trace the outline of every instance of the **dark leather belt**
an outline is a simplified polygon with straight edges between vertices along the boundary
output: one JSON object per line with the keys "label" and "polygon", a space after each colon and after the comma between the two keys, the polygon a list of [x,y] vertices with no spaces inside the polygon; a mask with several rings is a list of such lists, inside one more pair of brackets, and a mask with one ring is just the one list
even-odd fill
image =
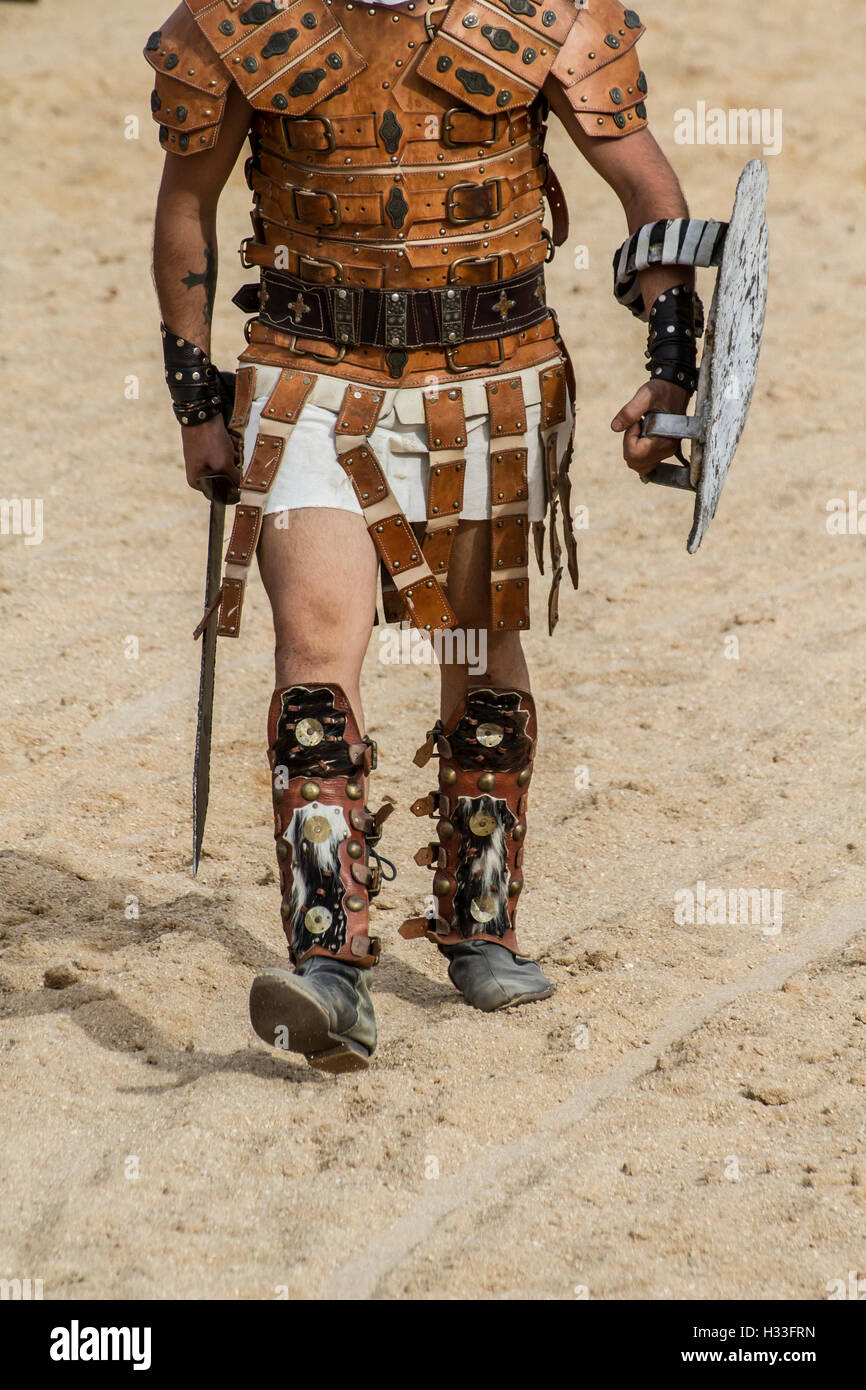
{"label": "dark leather belt", "polygon": [[433,289],[390,290],[368,288],[339,283],[324,286],[306,282],[287,272],[262,268],[261,285],[245,284],[232,301],[271,328],[308,339],[324,341],[342,348],[365,346],[393,351],[396,357],[411,349],[438,347],[452,349],[464,342],[481,341],[518,333],[541,323],[550,315],[546,305],[543,266],[536,266],[515,276],[482,284],[450,284]]}

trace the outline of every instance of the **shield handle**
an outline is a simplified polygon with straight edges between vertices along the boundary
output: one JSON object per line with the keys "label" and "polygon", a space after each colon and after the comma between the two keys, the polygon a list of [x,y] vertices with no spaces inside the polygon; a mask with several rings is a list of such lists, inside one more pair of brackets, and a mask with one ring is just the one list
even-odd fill
{"label": "shield handle", "polygon": [[[654,412],[642,417],[640,437],[660,437],[697,440],[703,437],[704,421],[701,415],[690,416]],[[696,485],[691,482],[690,465],[684,460],[683,464],[660,463],[653,471],[641,475],[641,482],[696,492]]]}

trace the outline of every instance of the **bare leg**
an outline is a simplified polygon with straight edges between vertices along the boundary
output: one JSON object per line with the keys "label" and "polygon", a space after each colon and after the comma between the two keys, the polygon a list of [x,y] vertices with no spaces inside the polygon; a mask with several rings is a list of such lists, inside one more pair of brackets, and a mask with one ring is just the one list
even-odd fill
{"label": "bare leg", "polygon": [[266,517],[259,554],[261,575],[272,609],[275,633],[275,682],[278,689],[313,680],[340,685],[348,696],[363,732],[363,715],[359,686],[360,671],[375,617],[377,557],[362,516],[332,508],[305,508]]}
{"label": "bare leg", "polygon": [[515,631],[499,633],[489,631],[490,543],[488,522],[461,523],[453,548],[449,569],[448,596],[461,628],[477,630],[485,635],[487,647],[487,670],[482,674],[470,673],[467,663],[443,664],[441,668],[441,717],[447,719],[470,687],[488,686],[530,691],[529,676],[521,644],[521,634]]}

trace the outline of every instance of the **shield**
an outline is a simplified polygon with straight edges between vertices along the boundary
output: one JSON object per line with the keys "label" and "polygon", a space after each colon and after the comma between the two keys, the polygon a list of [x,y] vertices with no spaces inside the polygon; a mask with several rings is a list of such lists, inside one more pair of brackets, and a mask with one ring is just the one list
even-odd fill
{"label": "shield", "polygon": [[742,170],[732,214],[725,236],[724,250],[709,314],[693,417],[651,412],[643,421],[641,435],[693,441],[687,466],[662,462],[642,480],[689,490],[696,493],[693,522],[686,549],[694,555],[717,509],[720,495],[744,428],[754,390],[765,317],[769,272],[769,239],[766,218],[766,200],[769,176],[764,160],[753,160]]}

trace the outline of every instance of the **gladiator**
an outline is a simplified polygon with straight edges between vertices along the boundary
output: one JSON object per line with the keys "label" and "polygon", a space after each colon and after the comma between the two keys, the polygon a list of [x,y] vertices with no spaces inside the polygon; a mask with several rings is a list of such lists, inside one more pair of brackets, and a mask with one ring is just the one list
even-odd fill
{"label": "gladiator", "polygon": [[[704,225],[691,220],[677,177],[649,130],[639,14],[610,0],[183,0],[144,48],[155,79],[151,102],[165,159],[156,213],[154,260],[166,376],[190,486],[206,492],[222,478],[236,499],[217,597],[205,616],[220,639],[238,638],[253,557],[273,611],[276,680],[266,721],[281,913],[290,958],[252,981],[249,1012],[257,1036],[331,1073],[367,1067],[378,1040],[370,985],[381,945],[371,933],[370,902],[395,869],[385,853],[390,800],[373,810],[378,748],[365,731],[359,672],[376,622],[409,625],[421,635],[474,632],[485,661],[472,667],[460,642],[442,643],[441,699],[414,759],[434,784],[410,809],[431,828],[415,860],[431,870],[429,908],[402,923],[400,934],[432,943],[466,1004],[486,1012],[546,999],[554,987],[516,936],[538,722],[520,635],[529,628],[529,556],[545,576],[549,632],[556,626],[561,584],[579,585],[570,477],[576,386],[564,331],[545,295],[545,266],[569,235],[567,202],[544,151],[548,120],[559,119],[577,151],[621,201],[628,240],[615,258],[616,298],[649,326],[646,361],[635,363],[635,394],[613,420],[627,467],[645,476],[679,452],[681,440],[642,431],[648,415],[682,416],[695,390],[702,309],[693,289]],[[217,273],[216,213],[220,194],[246,143],[252,230],[239,249],[251,278],[233,296],[247,320],[236,373],[220,372],[209,358]],[[584,323],[582,352],[594,351]]]}

